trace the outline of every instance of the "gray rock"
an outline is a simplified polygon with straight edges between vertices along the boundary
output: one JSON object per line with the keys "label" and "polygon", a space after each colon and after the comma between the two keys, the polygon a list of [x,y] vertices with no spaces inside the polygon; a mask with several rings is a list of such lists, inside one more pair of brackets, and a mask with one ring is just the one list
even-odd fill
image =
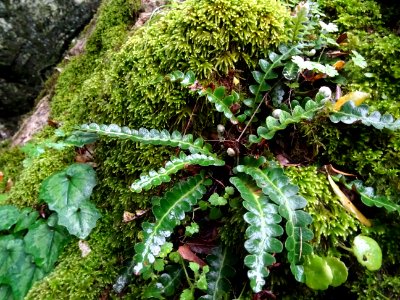
{"label": "gray rock", "polygon": [[90,19],[98,6],[101,0],[0,0],[0,117],[10,117],[27,112],[32,106],[34,100],[41,88],[45,80],[51,72],[53,67],[60,59],[70,42]]}

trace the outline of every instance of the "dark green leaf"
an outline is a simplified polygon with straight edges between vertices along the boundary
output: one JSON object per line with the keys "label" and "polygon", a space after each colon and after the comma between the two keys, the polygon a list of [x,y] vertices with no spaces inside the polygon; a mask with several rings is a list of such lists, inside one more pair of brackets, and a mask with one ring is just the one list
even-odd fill
{"label": "dark green leaf", "polygon": [[10,205],[3,205],[1,206],[0,207],[0,231],[4,230],[8,230],[15,224],[16,224],[19,218],[20,214],[20,212],[18,208],[14,206]]}
{"label": "dark green leaf", "polygon": [[78,147],[82,147],[85,145],[94,143],[98,138],[97,134],[92,132],[74,131],[64,142],[71,145]]}
{"label": "dark green leaf", "polygon": [[81,239],[85,239],[89,235],[91,231],[96,225],[97,220],[101,217],[99,212],[94,204],[88,201],[83,201],[78,208],[68,207],[63,208],[59,212],[59,217],[58,224],[66,227],[69,233],[76,236]]}
{"label": "dark green leaf", "polygon": [[211,254],[207,256],[207,262],[211,270],[206,274],[207,282],[207,295],[203,296],[198,299],[203,300],[215,300],[226,299],[232,289],[231,283],[229,282],[229,278],[235,276],[235,269],[233,269],[231,265],[235,260],[234,256],[229,252],[227,248],[217,247]]}
{"label": "dark green leaf", "polygon": [[96,174],[92,167],[86,164],[76,164],[71,165],[64,170],[54,174],[44,180],[41,185],[39,198],[48,203],[50,209],[59,213],[67,207],[72,210],[78,208],[81,204],[81,203],[89,198],[96,183]]}
{"label": "dark green leaf", "polygon": [[30,208],[26,208],[22,209],[20,216],[17,222],[13,231],[14,233],[27,229],[33,224],[34,224],[39,216],[39,214],[38,212],[33,210]]}
{"label": "dark green leaf", "polygon": [[12,290],[10,286],[9,285],[1,284],[0,285],[0,299],[5,300],[13,300]]}
{"label": "dark green leaf", "polygon": [[134,257],[135,265],[134,270],[137,274],[142,273],[146,267],[154,263],[155,259],[159,254],[161,250],[161,246],[165,243],[167,237],[171,235],[175,226],[179,224],[181,220],[185,217],[185,212],[189,211],[203,195],[206,191],[205,186],[211,184],[210,180],[205,180],[203,175],[197,175],[184,182],[180,182],[164,195],[159,205],[153,207],[153,212],[156,218],[156,223],[152,224],[147,222],[143,223],[143,232],[144,238],[143,242],[136,244],[135,249],[136,253]]}
{"label": "dark green leaf", "polygon": [[69,235],[62,228],[58,227],[59,228],[49,227],[43,220],[42,222],[38,222],[32,226],[30,228],[28,232],[24,238],[25,246],[25,251],[33,256],[35,262],[37,266],[42,268],[46,273],[50,272],[53,268],[63,248],[69,240]]}
{"label": "dark green leaf", "polygon": [[208,144],[204,143],[203,139],[199,138],[193,141],[193,137],[191,134],[183,135],[176,131],[170,133],[166,130],[158,130],[154,129],[150,130],[141,127],[139,130],[131,129],[127,127],[120,127],[114,124],[108,125],[100,125],[93,123],[80,126],[82,130],[103,136],[114,137],[121,139],[129,139],[135,142],[139,142],[143,144],[161,145],[165,146],[178,147],[185,150],[189,150],[192,154],[201,153],[206,155],[215,156],[210,150],[211,146]]}

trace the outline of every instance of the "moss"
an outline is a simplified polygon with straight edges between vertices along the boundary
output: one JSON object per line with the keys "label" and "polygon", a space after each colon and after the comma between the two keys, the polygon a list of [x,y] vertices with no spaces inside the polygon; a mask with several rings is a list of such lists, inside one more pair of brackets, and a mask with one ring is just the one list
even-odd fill
{"label": "moss", "polygon": [[331,190],[330,186],[325,174],[318,172],[317,167],[313,166],[307,167],[289,167],[284,171],[294,184],[298,185],[300,194],[305,197],[308,203],[306,209],[313,218],[313,222],[310,227],[314,233],[314,237],[313,241],[315,245],[320,247],[335,246],[340,241],[345,241],[359,229],[359,222],[342,207],[339,200]]}
{"label": "moss", "polygon": [[[195,106],[199,108],[197,121],[192,123],[194,132],[201,133],[214,118],[214,112],[199,99],[165,78],[165,74],[178,69],[185,70],[192,69],[200,76],[222,76],[232,69],[250,69],[268,49],[284,40],[284,22],[288,14],[286,8],[276,1],[204,0],[200,1],[188,0],[154,18],[149,24],[129,35],[126,30],[132,21],[132,11],[138,1],[109,0],[105,2],[100,11],[95,31],[88,41],[86,52],[61,66],[63,70],[59,77],[52,103],[52,118],[63,123],[63,129],[68,130],[82,122],[115,123],[132,127],[185,128]],[[162,165],[175,150],[139,145],[131,142],[101,141],[97,146],[95,154],[98,164],[97,171],[99,182],[91,198],[103,212],[103,218],[89,240],[93,253],[85,259],[80,258],[75,243],[68,247],[55,271],[32,288],[27,299],[93,299],[109,293],[111,285],[126,261],[131,258],[139,227],[135,223],[121,224],[121,217],[125,210],[131,211],[148,206],[150,197],[145,194],[132,194],[127,187],[139,173]],[[32,167],[22,173],[20,182],[13,192],[13,200],[21,205],[32,205],[36,202],[39,183],[52,172],[63,168],[70,158],[67,153],[49,151],[43,157],[34,160]],[[126,293],[138,297],[141,289],[140,282],[135,282]]]}
{"label": "moss", "polygon": [[20,175],[14,186],[10,192],[8,202],[21,207],[32,206],[36,205],[38,202],[38,195],[40,186],[42,181],[53,173],[61,170],[74,161],[73,159],[75,153],[69,149],[63,151],[49,150],[38,158],[32,161],[31,165],[23,170]]}
{"label": "moss", "polygon": [[358,29],[365,30],[376,26],[380,26],[383,24],[381,11],[380,10],[380,5],[376,1],[372,0],[317,0],[323,10],[345,30]]}
{"label": "moss", "polygon": [[78,247],[78,241],[74,240],[64,252],[60,258],[60,262],[52,273],[43,280],[36,283],[31,289],[25,299],[91,299],[108,298],[112,292],[111,287],[118,275],[124,263],[124,258],[117,254],[132,251],[131,236],[137,234],[134,223],[126,224],[116,223],[115,219],[122,220],[122,213],[118,212],[109,212],[103,211],[103,218],[100,219],[95,229],[91,234],[87,241],[91,249],[90,254],[84,258],[81,257],[81,253]]}
{"label": "moss", "polygon": [[22,162],[24,158],[23,152],[19,148],[15,147],[10,149],[6,148],[0,149],[0,170],[3,174],[4,178],[0,182],[0,194],[5,192],[6,185],[8,180],[15,182],[18,175],[22,170]]}

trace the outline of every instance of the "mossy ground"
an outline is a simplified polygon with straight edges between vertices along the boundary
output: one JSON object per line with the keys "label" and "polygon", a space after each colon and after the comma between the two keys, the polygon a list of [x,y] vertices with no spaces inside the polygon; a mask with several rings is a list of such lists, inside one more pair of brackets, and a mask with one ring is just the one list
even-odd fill
{"label": "mossy ground", "polygon": [[[286,39],[284,25],[289,14],[287,9],[276,1],[204,0],[187,0],[178,7],[165,8],[140,30],[130,31],[139,7],[139,1],[127,0],[106,0],[100,8],[95,29],[87,43],[86,52],[60,65],[63,70],[58,79],[52,103],[52,118],[63,124],[63,129],[67,131],[76,125],[87,122],[114,123],[123,126],[189,130],[196,133],[213,130],[207,126],[219,120],[212,108],[176,84],[169,81],[166,75],[175,70],[194,70],[200,79],[222,78],[230,72],[240,75],[250,71],[270,47]],[[159,166],[175,151],[162,148],[142,146],[129,142],[103,141],[97,145],[96,157],[99,182],[92,199],[102,212],[103,216],[88,241],[93,253],[82,259],[76,240],[68,246],[54,272],[45,279],[35,284],[28,295],[27,299],[90,299],[116,297],[111,290],[111,286],[133,253],[133,246],[137,241],[139,226],[135,223],[122,223],[122,212],[145,208],[150,204],[148,194],[132,195],[127,186],[142,172]],[[342,30],[349,30],[349,47],[362,53],[371,64],[367,70],[348,69],[348,89],[359,88],[373,92],[374,97],[369,104],[399,116],[396,91],[399,68],[397,46],[400,38],[392,33],[388,35],[387,23],[393,18],[382,16],[379,4],[370,0],[350,2],[338,0],[334,1],[320,1],[332,18],[337,18]],[[392,195],[399,191],[397,176],[399,171],[398,134],[384,133],[356,126],[351,128],[321,124],[312,130],[306,125],[301,129],[310,145],[321,145],[316,151],[321,157],[313,161],[318,164],[334,163],[360,175],[380,191]],[[302,168],[290,168],[287,175],[300,186],[301,194],[309,200],[309,211],[317,221],[314,225],[317,239],[324,245],[330,245],[353,234],[358,228],[346,212],[340,211],[324,175],[314,166]],[[42,180],[73,161],[75,154],[70,150],[59,152],[52,150],[33,160],[32,165],[22,171],[21,163],[24,156],[17,150],[10,150],[0,161],[0,170],[13,177],[19,175],[8,201],[21,206],[37,206],[38,189]],[[354,278],[348,283],[346,293],[352,289],[354,293],[360,295],[368,282],[373,282],[368,291],[374,298],[379,276],[385,279],[385,286],[389,287],[398,281],[399,272],[394,266],[399,254],[387,234],[373,233],[393,255],[387,258],[384,270],[366,277]],[[273,278],[273,285],[282,297],[293,297],[297,291],[278,291],[287,288],[286,274]],[[126,298],[140,299],[142,281],[131,284]],[[243,232],[237,225],[235,231],[225,230],[225,239],[233,241],[232,236]],[[303,289],[308,298],[327,298],[327,293],[316,293]],[[239,212],[227,224],[244,224]],[[55,129],[48,128],[41,138],[50,137]],[[398,297],[398,291],[394,289],[386,295]],[[393,235],[399,236],[393,217]],[[367,32],[373,23],[375,31],[372,35]],[[187,123],[194,114],[196,122]],[[8,161],[15,153],[12,164]],[[374,75],[365,77],[366,72]],[[355,134],[358,142],[354,144]]]}

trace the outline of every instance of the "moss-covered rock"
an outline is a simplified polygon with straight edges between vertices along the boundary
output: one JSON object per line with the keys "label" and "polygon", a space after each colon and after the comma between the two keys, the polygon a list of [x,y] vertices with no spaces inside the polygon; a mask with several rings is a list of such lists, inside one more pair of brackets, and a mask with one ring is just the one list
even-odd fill
{"label": "moss-covered rock", "polygon": [[[269,48],[285,40],[284,23],[289,14],[286,8],[277,1],[189,0],[164,9],[142,28],[130,33],[126,30],[133,21],[133,12],[137,7],[137,1],[110,0],[104,2],[99,15],[96,28],[88,41],[85,53],[63,64],[52,103],[52,118],[64,124],[63,129],[68,130],[73,126],[86,122],[115,123],[132,127],[173,128],[185,128],[195,106],[201,112],[193,126],[194,131],[201,132],[215,117],[209,106],[176,84],[170,82],[166,76],[169,72],[179,69],[183,71],[191,69],[201,78],[218,78],[226,76],[229,71],[238,72],[251,69]],[[105,141],[98,144],[96,149],[97,171],[99,182],[91,198],[102,211],[104,217],[88,241],[93,251],[86,259],[80,259],[75,243],[70,246],[53,273],[33,287],[27,299],[94,299],[110,292],[110,286],[123,266],[125,260],[131,257],[138,229],[133,222],[129,225],[121,223],[123,212],[146,207],[150,202],[147,194],[133,195],[127,187],[139,173],[161,164],[174,151],[161,148],[137,145],[129,141],[123,142]],[[61,152],[56,154],[51,151],[31,162],[32,166],[22,175],[12,194],[12,202],[21,205],[31,205],[35,203],[40,182],[54,171],[62,168],[75,155]],[[135,297],[139,298],[138,283],[134,283]]]}

